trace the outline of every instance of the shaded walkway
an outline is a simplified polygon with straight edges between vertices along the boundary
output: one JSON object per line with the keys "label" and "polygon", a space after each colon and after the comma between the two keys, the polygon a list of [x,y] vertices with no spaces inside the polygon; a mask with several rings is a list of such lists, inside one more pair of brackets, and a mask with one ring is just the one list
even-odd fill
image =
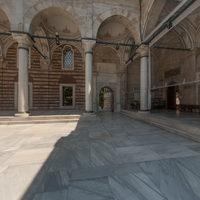
{"label": "shaded walkway", "polygon": [[176,111],[152,111],[152,114],[156,116],[161,117],[161,116],[164,117],[170,118],[177,121],[177,122],[181,122],[180,121],[185,124],[187,124],[191,126],[194,126],[200,128],[200,114],[198,113],[181,112],[177,113]]}
{"label": "shaded walkway", "polygon": [[143,113],[125,110],[123,110],[122,113],[134,119],[135,119],[151,124],[158,126],[156,127],[161,127],[166,130],[170,131],[188,138],[198,142],[200,142],[200,116],[199,114],[191,113],[185,113],[181,112],[177,113],[174,111],[153,111],[149,113]]}
{"label": "shaded walkway", "polygon": [[200,200],[200,144],[176,135],[171,134],[163,130],[128,118],[118,114],[107,114],[109,113],[91,117],[85,116],[81,117],[78,123],[42,125],[0,126],[0,159],[1,163],[0,172],[0,192],[1,200],[12,200],[16,199],[29,200],[59,200],[63,199],[70,200],[161,200],[165,199],[172,200]]}

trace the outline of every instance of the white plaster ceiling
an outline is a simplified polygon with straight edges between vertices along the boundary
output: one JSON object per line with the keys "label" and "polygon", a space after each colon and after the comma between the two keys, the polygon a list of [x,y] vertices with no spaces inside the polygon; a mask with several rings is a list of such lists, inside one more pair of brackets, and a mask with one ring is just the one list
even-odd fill
{"label": "white plaster ceiling", "polygon": [[0,30],[1,32],[8,31],[9,31],[10,27],[10,24],[8,18],[4,12],[0,9]]}
{"label": "white plaster ceiling", "polygon": [[50,36],[54,36],[56,32],[58,32],[60,36],[64,36],[73,38],[78,37],[80,36],[80,32],[78,27],[76,23],[72,18],[65,10],[58,8],[48,8],[37,15],[34,19],[31,25],[31,29],[32,33],[35,33],[38,29],[43,28],[43,29],[49,37]]}
{"label": "white plaster ceiling", "polygon": [[98,39],[107,40],[118,41],[122,41],[127,40],[128,37],[133,37],[131,33],[130,27],[130,23],[128,20],[121,16],[113,16],[104,21],[101,25],[98,31],[97,37]]}

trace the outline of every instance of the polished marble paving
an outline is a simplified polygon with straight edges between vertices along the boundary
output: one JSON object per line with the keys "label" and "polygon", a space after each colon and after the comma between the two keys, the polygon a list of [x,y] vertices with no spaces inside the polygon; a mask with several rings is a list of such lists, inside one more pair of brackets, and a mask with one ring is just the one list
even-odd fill
{"label": "polished marble paving", "polygon": [[119,114],[103,113],[96,116],[82,116],[78,122],[74,122],[54,124],[9,125],[0,125],[0,200],[200,200],[200,143],[195,142],[144,123],[129,118]]}

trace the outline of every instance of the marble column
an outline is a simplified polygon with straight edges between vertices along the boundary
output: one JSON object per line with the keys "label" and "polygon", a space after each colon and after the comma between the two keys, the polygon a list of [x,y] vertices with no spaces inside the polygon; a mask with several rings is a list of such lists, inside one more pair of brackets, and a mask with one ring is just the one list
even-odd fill
{"label": "marble column", "polygon": [[121,111],[121,79],[122,73],[118,72],[120,73],[117,73],[117,80],[116,87],[117,85],[116,90],[116,111],[119,112]]}
{"label": "marble column", "polygon": [[98,108],[97,110],[97,101],[98,103],[97,94],[97,79],[98,73],[96,72],[94,73],[93,74],[93,111],[96,112],[97,112]]}
{"label": "marble column", "polygon": [[91,113],[89,112],[93,112],[93,80],[92,76],[93,70],[93,48],[96,42],[94,41],[87,40],[83,40],[82,42],[84,47],[85,53],[85,111]]}
{"label": "marble column", "polygon": [[151,91],[148,91],[149,89],[148,85],[149,81],[149,73],[148,68],[149,62],[148,58],[149,54],[149,47],[145,45],[141,45],[138,49],[137,52],[139,53],[140,57],[140,111],[149,111],[149,92]]}
{"label": "marble column", "polygon": [[152,65],[151,61],[152,63],[151,54],[151,50],[149,47],[149,54],[148,52],[149,57],[148,64],[148,109],[151,110],[152,102],[151,104],[152,100],[151,102],[152,96],[151,92],[152,84]]}
{"label": "marble column", "polygon": [[21,117],[25,117],[29,116],[28,111],[29,113],[29,109],[28,86],[28,76],[29,56],[29,48],[31,47],[32,43],[32,41],[28,35],[24,34],[13,34],[13,38],[18,42],[18,113],[15,114],[15,116]]}

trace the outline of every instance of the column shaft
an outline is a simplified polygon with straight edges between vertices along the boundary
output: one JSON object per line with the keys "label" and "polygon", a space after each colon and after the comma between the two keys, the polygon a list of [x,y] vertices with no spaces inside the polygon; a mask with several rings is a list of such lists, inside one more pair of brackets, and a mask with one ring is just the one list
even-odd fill
{"label": "column shaft", "polygon": [[18,50],[18,113],[24,113],[28,112],[29,108],[28,101],[28,73],[29,55],[29,51],[28,49],[23,47],[19,47]]}
{"label": "column shaft", "polygon": [[140,109],[141,111],[145,111],[149,110],[148,107],[149,107],[148,104],[148,58],[146,55],[145,57],[141,57],[140,70]]}
{"label": "column shaft", "polygon": [[83,40],[82,42],[85,52],[85,111],[88,112],[93,112],[93,48],[96,42],[95,41],[87,40]]}
{"label": "column shaft", "polygon": [[85,108],[86,112],[92,112],[93,110],[93,106],[92,89],[92,80],[93,64],[93,55],[92,51],[90,52],[86,52],[85,55]]}
{"label": "column shaft", "polygon": [[31,47],[32,43],[32,42],[29,36],[25,34],[19,34],[15,34],[14,32],[13,37],[18,43],[18,113],[15,115],[20,117],[24,117],[28,116],[29,106],[29,87],[28,76],[29,56],[29,47]]}

